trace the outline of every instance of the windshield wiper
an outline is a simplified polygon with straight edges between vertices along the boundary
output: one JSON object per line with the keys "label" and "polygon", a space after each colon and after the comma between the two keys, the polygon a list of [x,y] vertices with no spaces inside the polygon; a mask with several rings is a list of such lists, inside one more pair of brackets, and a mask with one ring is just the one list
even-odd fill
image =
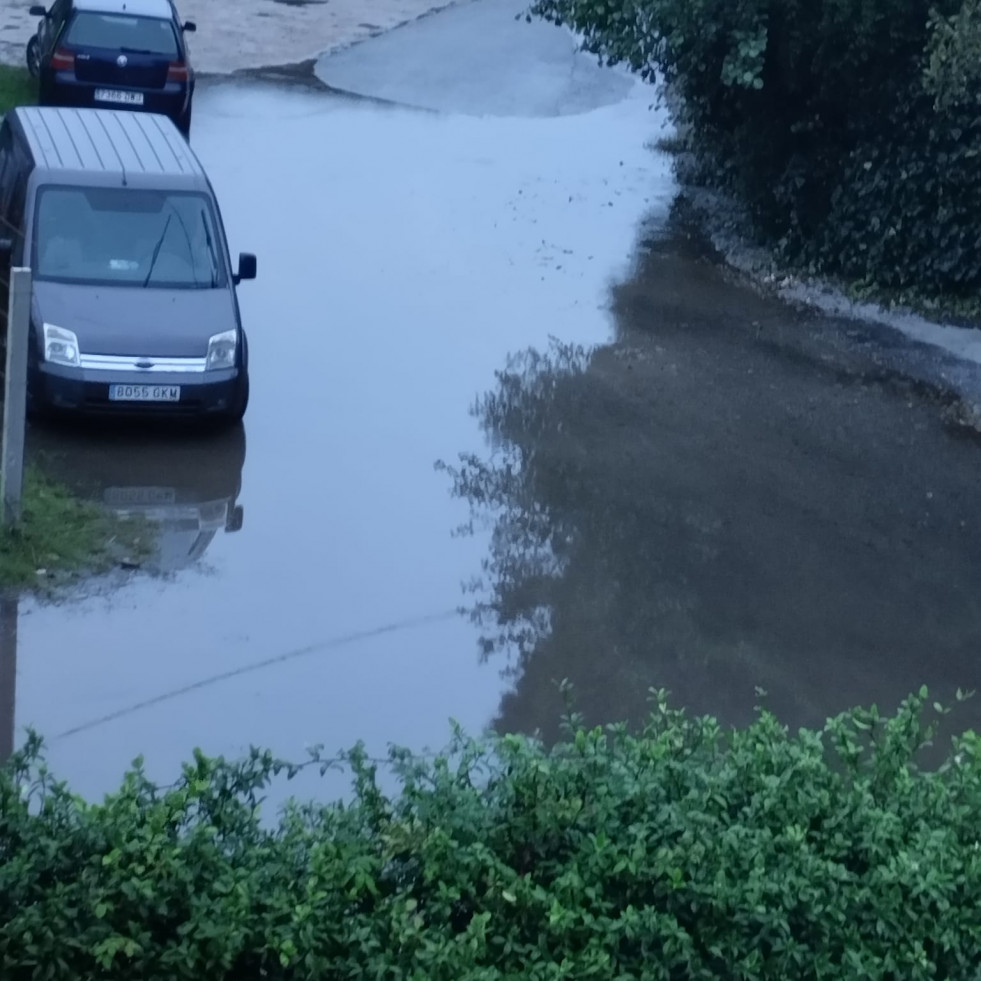
{"label": "windshield wiper", "polygon": [[212,288],[216,287],[218,283],[218,259],[214,247],[204,210],[202,209],[200,214],[207,244],[211,258],[212,266],[212,273],[211,284]]}
{"label": "windshield wiper", "polygon": [[194,279],[195,288],[199,287],[197,271],[197,264],[195,252],[187,226],[180,214],[176,209],[172,209],[171,215],[176,216],[184,236],[188,251],[188,257]]}
{"label": "windshield wiper", "polygon": [[160,251],[172,218],[173,213],[168,215],[160,236],[154,248],[149,269],[143,284],[144,289],[148,286],[150,280]]}
{"label": "windshield wiper", "polygon": [[154,55],[156,54],[164,57],[163,53],[154,51],[147,49],[139,49],[127,47],[121,47],[117,49],[123,53],[131,54],[150,55]]}

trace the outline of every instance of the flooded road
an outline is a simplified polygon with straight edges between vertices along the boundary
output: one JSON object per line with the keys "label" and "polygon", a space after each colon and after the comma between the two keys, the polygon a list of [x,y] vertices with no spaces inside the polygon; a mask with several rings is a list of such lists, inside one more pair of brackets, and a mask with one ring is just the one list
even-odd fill
{"label": "flooded road", "polygon": [[[667,687],[679,703],[732,724],[745,724],[763,703],[790,726],[815,725],[856,703],[891,708],[925,682],[942,702],[954,705],[957,689],[981,689],[981,523],[977,511],[978,440],[950,424],[945,398],[883,370],[861,341],[862,326],[798,311],[754,294],[690,250],[682,227],[646,242],[635,276],[615,289],[617,341],[588,352],[562,344],[517,360],[476,409],[494,450],[473,453],[455,469],[456,491],[493,530],[492,548],[470,608],[490,661],[509,665],[518,683],[504,699],[496,724],[502,731],[541,731],[555,737],[563,703],[554,681],[567,677],[575,686],[577,707],[591,723],[644,717],[649,688]],[[981,706],[975,698],[955,710],[949,727],[981,726]]]}
{"label": "flooded road", "polygon": [[[214,181],[233,252],[246,249],[259,255],[259,279],[238,290],[250,339],[252,397],[242,445],[156,440],[141,451],[110,439],[94,450],[67,433],[34,440],[79,492],[117,507],[170,511],[155,564],[158,570],[55,605],[22,599],[17,630],[17,727],[36,726],[49,738],[52,764],[85,794],[113,787],[127,761],[143,751],[153,775],[169,775],[194,746],[235,755],[254,743],[297,758],[311,742],[340,750],[361,737],[377,753],[393,740],[418,748],[443,746],[452,716],[475,732],[492,721],[509,682],[478,659],[474,629],[459,613],[462,583],[478,569],[488,541],[452,537],[469,512],[434,466],[482,439],[468,408],[513,351],[547,344],[550,334],[590,344],[612,337],[607,286],[627,271],[640,215],[667,211],[673,191],[667,161],[644,146],[659,127],[647,89],[619,75],[590,111],[535,119],[408,111],[324,94],[231,83],[202,90],[196,103],[194,145]],[[534,30],[502,10],[503,30]],[[558,34],[550,27],[535,25],[550,46]],[[561,109],[564,82],[556,78],[553,97]],[[568,65],[581,58],[565,38]]]}
{"label": "flooded road", "polygon": [[[256,743],[297,759],[306,744],[441,747],[452,716],[473,732],[487,725],[552,734],[561,708],[555,682],[568,676],[590,722],[641,718],[649,686],[667,686],[689,707],[744,722],[762,689],[788,724],[812,724],[858,700],[888,705],[925,681],[944,694],[979,686],[981,524],[976,517],[978,445],[945,425],[943,400],[888,373],[856,325],[791,310],[729,279],[668,215],[675,192],[667,159],[646,145],[662,131],[650,90],[577,55],[567,34],[545,25],[523,25],[503,3],[496,22],[479,3],[433,17],[317,66],[327,84],[421,108],[414,110],[317,92],[224,82],[200,92],[193,143],[214,180],[233,248],[259,254],[259,279],[239,289],[252,355],[252,399],[244,432],[213,440],[96,441],[66,432],[33,436],[37,459],[89,498],[163,522],[151,571],[105,582],[56,604],[22,598],[16,622],[16,727],[35,726],[48,736],[52,766],[85,795],[112,788],[130,758],[145,752],[152,776],[167,777],[194,746],[233,755]],[[446,38],[477,45],[455,104]],[[4,649],[9,653],[12,613],[5,608]]]}

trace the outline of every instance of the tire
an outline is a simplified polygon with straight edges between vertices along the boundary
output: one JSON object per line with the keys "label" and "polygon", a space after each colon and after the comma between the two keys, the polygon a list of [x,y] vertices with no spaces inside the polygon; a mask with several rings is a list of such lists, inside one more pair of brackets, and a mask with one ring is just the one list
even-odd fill
{"label": "tire", "polygon": [[245,373],[243,382],[240,386],[233,403],[226,412],[222,415],[222,424],[225,426],[235,426],[242,422],[248,406],[250,391],[249,375]]}
{"label": "tire", "polygon": [[25,408],[27,422],[39,424],[50,424],[56,417],[56,413],[52,406],[36,397],[29,387],[28,390]]}
{"label": "tire", "polygon": [[36,351],[34,347],[34,332],[32,331],[30,352],[28,358],[28,364],[25,409],[27,421],[41,423],[49,422],[53,416],[52,407],[38,394],[38,367]]}
{"label": "tire", "polygon": [[40,46],[40,42],[38,37],[35,33],[28,42],[26,48],[26,60],[28,71],[32,77],[38,78],[40,74],[40,61],[41,57]]}
{"label": "tire", "polygon": [[179,130],[188,142],[190,142],[190,136],[192,117],[192,107],[188,106],[186,112],[182,114],[177,122],[177,126]]}

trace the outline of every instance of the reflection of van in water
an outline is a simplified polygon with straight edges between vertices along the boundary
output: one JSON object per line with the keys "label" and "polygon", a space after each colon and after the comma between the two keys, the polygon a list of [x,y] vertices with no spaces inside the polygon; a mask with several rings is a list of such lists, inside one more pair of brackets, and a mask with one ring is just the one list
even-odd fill
{"label": "reflection of van in water", "polygon": [[148,437],[146,433],[114,432],[100,433],[90,430],[55,431],[32,426],[28,435],[28,456],[47,476],[65,485],[76,495],[122,516],[139,515],[152,524],[156,537],[146,567],[158,572],[172,572],[191,565],[200,558],[217,534],[240,531],[243,523],[243,507],[237,503],[246,451],[245,430],[240,426],[216,434],[183,435],[181,439]]}

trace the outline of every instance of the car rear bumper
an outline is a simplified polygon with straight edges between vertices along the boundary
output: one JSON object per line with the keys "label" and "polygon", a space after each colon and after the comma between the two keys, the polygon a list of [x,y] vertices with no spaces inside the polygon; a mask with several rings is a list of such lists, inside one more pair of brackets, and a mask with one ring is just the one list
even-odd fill
{"label": "car rear bumper", "polygon": [[[246,373],[239,368],[201,372],[144,372],[74,368],[44,363],[36,371],[31,383],[31,397],[35,407],[82,414],[108,414],[121,416],[219,417],[234,411],[246,381]],[[179,401],[118,401],[110,398],[110,387],[116,385],[180,388]]]}
{"label": "car rear bumper", "polygon": [[[129,87],[113,83],[97,83],[78,80],[71,72],[58,72],[49,78],[42,77],[39,90],[39,100],[41,104],[75,108],[94,108],[149,112],[164,115],[177,122],[185,115],[191,100],[193,83],[168,82],[163,89],[146,89]],[[143,104],[96,99],[97,89],[130,94],[143,94]]]}

